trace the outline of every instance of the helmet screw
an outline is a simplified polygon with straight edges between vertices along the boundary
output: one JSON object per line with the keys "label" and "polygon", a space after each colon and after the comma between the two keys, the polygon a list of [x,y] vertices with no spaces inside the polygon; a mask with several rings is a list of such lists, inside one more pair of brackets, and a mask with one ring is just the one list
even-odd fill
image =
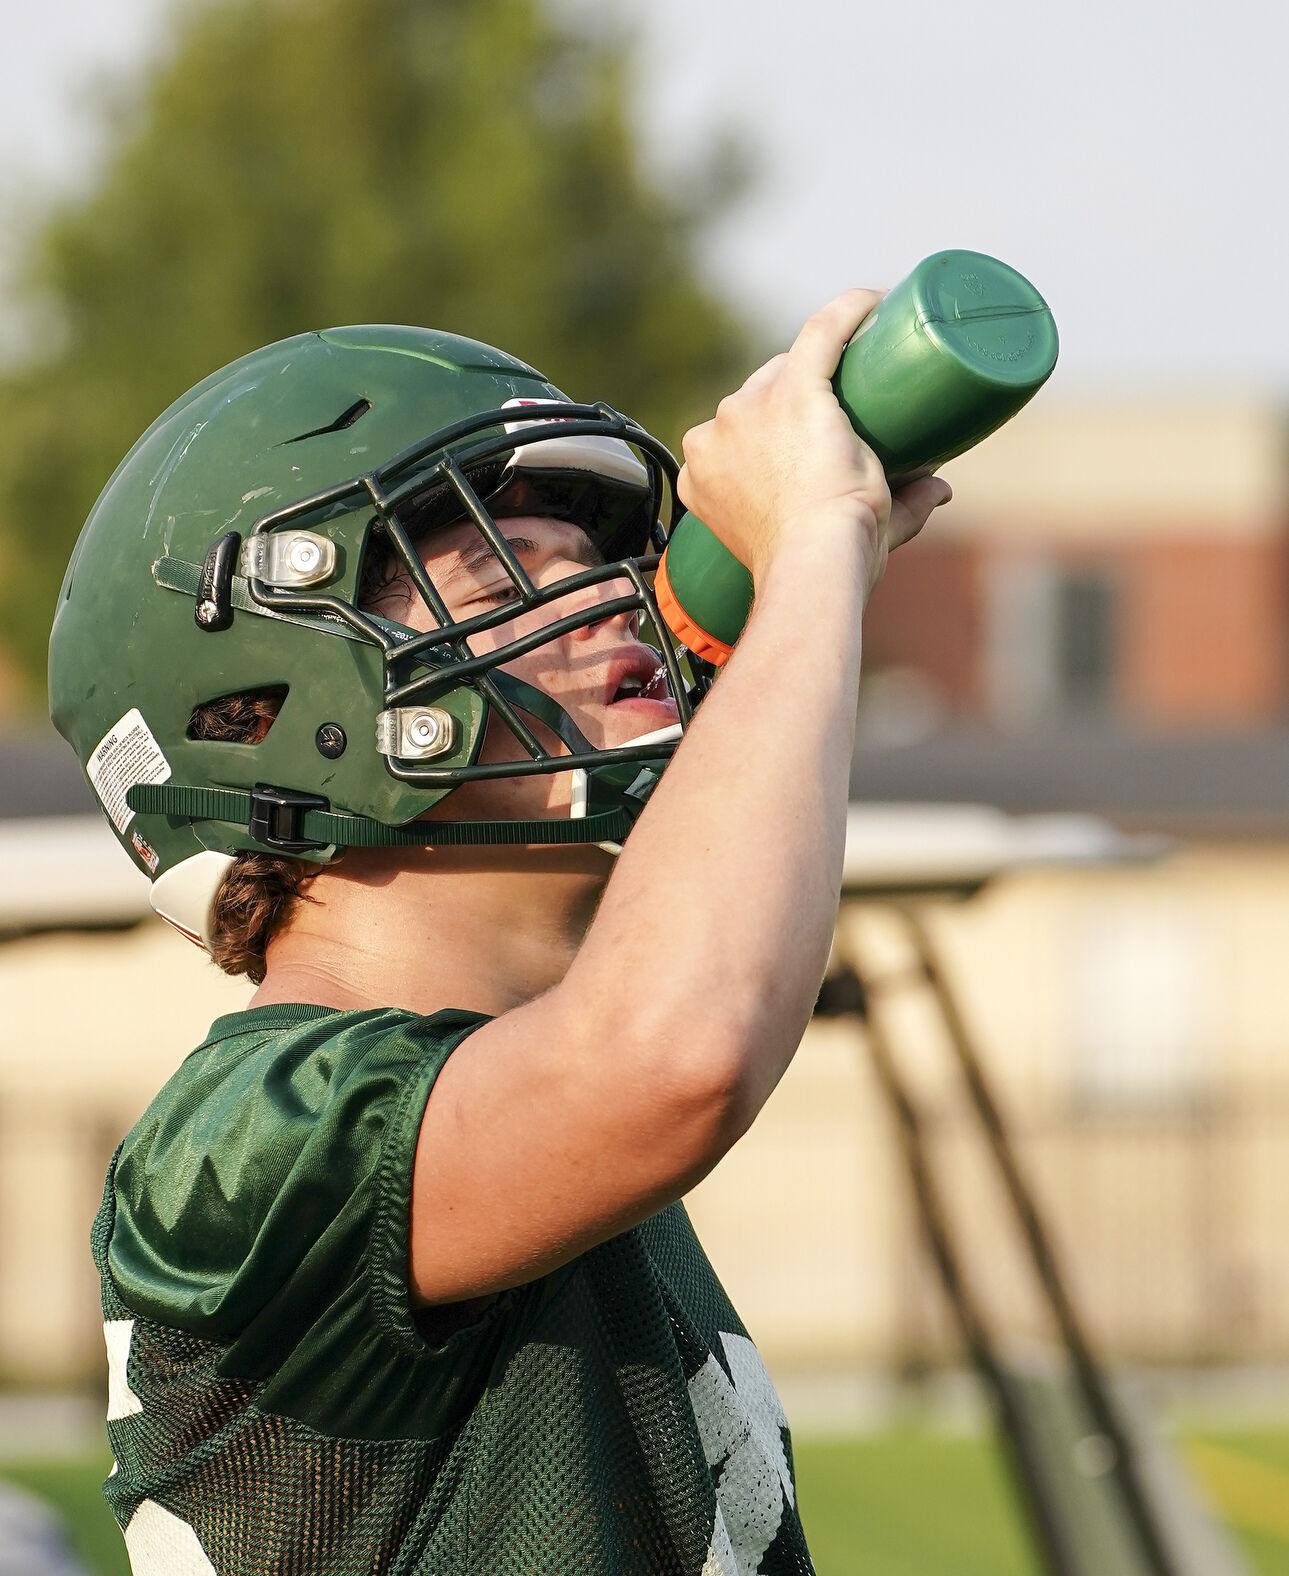
{"label": "helmet screw", "polygon": [[422,715],[414,719],[410,731],[411,738],[417,744],[423,746],[430,746],[437,742],[439,731],[438,721],[430,715]]}
{"label": "helmet screw", "polygon": [[305,539],[298,539],[291,546],[288,553],[288,561],[291,568],[301,573],[308,573],[317,567],[320,559],[320,552],[317,544]]}
{"label": "helmet screw", "polygon": [[319,753],[329,759],[337,759],[343,754],[347,746],[347,738],[343,728],[336,724],[328,723],[319,727],[315,740]]}
{"label": "helmet screw", "polygon": [[212,622],[218,614],[218,608],[213,600],[203,600],[197,605],[196,615],[199,622],[204,625]]}

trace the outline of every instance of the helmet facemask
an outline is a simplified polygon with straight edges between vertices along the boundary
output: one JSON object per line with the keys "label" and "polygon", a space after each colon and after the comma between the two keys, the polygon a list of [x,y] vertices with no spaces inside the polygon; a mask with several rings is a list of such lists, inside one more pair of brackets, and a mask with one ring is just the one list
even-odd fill
{"label": "helmet facemask", "polygon": [[[367,499],[374,513],[364,557],[383,549],[437,627],[418,632],[333,595],[289,584],[290,575],[247,574],[247,589],[255,603],[278,612],[330,614],[382,648],[385,708],[378,722],[378,745],[394,778],[441,793],[476,780],[574,772],[573,817],[585,814],[594,775],[652,763],[655,781],[710,682],[710,668],[680,648],[659,613],[650,580],[668,536],[660,515],[667,500],[675,517],[675,462],[659,440],[607,406],[525,401],[521,420],[505,407],[478,414],[438,433],[341,486],[265,516],[253,526],[242,561],[262,565],[271,561],[264,542]],[[576,630],[616,615],[633,613],[649,622],[678,712],[678,725],[619,746],[595,748],[554,699],[502,670],[505,665]],[[455,619],[417,549],[427,535],[448,523],[473,525],[513,585],[515,598],[466,619]],[[583,527],[606,560],[541,589],[533,583],[498,522],[521,512],[547,512]],[[479,694],[488,722],[502,725],[521,750],[521,759],[436,765],[453,748],[452,717],[435,702],[464,686]],[[626,578],[632,591],[561,616],[484,654],[472,651],[470,638],[599,583]],[[510,823],[482,823],[451,841],[516,842]],[[567,754],[554,753],[540,741],[534,719],[560,739]],[[520,484],[543,501],[540,511],[516,505]],[[578,841],[564,825],[551,841]],[[544,841],[527,820],[525,841]]]}

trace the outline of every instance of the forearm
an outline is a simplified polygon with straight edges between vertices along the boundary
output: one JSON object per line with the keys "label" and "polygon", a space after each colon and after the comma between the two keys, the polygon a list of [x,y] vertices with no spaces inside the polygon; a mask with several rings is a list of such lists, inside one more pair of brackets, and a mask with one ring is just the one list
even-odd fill
{"label": "forearm", "polygon": [[806,1026],[827,958],[837,911],[860,662],[860,623],[872,573],[872,543],[859,520],[802,522],[760,576],[755,607],[737,649],[702,706],[625,848],[573,970],[583,991],[613,993],[603,1004],[621,1022],[643,1025],[649,1042],[689,1057],[733,1058],[741,1104],[754,1113],[787,1067]]}

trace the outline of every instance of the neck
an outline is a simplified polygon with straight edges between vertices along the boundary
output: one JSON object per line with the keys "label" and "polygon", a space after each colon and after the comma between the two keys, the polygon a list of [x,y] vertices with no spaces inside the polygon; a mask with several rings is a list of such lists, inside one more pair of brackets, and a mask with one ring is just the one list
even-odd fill
{"label": "neck", "polygon": [[397,1005],[425,1015],[448,1007],[498,1015],[536,997],[562,980],[583,939],[612,868],[611,857],[596,847],[541,848],[427,848],[409,862],[406,851],[351,850],[312,880],[284,929],[269,943],[266,977],[249,1004],[314,1003],[344,1010]]}

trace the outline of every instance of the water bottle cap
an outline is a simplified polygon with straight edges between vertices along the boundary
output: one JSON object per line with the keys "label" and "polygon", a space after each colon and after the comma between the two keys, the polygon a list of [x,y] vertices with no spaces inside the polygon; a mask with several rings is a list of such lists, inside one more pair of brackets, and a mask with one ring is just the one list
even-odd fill
{"label": "water bottle cap", "polygon": [[[688,614],[672,587],[667,567],[667,554],[665,550],[656,571],[653,589],[659,611],[668,627],[680,642],[695,654],[719,667],[726,664],[734,648],[707,631]],[[692,535],[707,534],[701,523],[686,517]],[[750,596],[738,610],[745,619]]]}

